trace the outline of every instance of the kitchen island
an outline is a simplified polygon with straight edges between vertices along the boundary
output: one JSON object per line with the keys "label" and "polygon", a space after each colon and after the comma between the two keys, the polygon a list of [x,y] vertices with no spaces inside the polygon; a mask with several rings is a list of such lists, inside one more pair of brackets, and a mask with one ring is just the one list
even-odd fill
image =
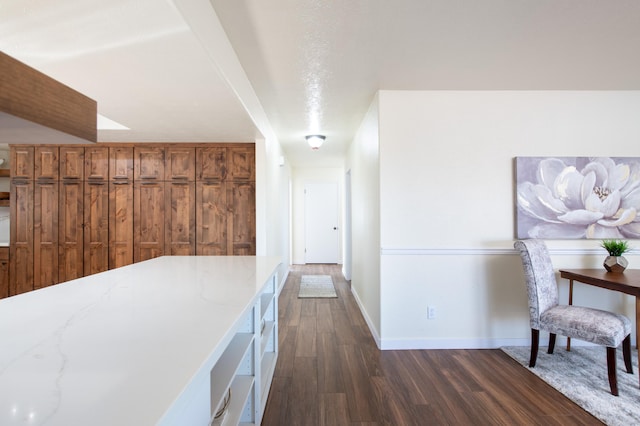
{"label": "kitchen island", "polygon": [[223,424],[260,424],[277,357],[277,268],[281,260],[272,257],[238,256],[165,256],[0,300],[0,425],[208,425],[221,406],[228,402]]}

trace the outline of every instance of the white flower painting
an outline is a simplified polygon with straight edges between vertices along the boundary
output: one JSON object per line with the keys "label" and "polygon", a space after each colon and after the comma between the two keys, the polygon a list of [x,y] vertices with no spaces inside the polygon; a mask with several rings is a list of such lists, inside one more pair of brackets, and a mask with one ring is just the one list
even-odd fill
{"label": "white flower painting", "polygon": [[640,158],[628,158],[602,157],[598,158],[578,157],[516,157],[516,168],[517,238],[568,239],[640,239]]}

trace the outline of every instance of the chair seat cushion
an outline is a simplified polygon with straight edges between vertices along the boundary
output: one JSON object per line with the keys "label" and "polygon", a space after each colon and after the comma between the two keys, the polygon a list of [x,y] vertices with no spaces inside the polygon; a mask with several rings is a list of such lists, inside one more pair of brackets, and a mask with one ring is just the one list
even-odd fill
{"label": "chair seat cushion", "polygon": [[626,316],[610,312],[592,308],[569,305],[557,305],[544,312],[540,318],[540,330],[568,337],[574,338],[609,347],[617,347],[631,331],[631,322]]}

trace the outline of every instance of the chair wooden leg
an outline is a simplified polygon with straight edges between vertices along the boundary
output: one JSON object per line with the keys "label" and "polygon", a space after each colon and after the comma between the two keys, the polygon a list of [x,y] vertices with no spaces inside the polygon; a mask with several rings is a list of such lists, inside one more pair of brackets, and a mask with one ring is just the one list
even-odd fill
{"label": "chair wooden leg", "polygon": [[632,362],[631,349],[631,339],[629,334],[623,341],[622,345],[624,362],[625,362],[626,372],[632,374],[633,372]]}
{"label": "chair wooden leg", "polygon": [[531,368],[535,367],[538,352],[539,344],[539,330],[533,329],[531,329],[531,350],[529,367]]}
{"label": "chair wooden leg", "polygon": [[552,333],[550,333],[549,339],[548,354],[553,354],[555,346],[556,338],[556,334]]}
{"label": "chair wooden leg", "polygon": [[614,396],[618,396],[617,378],[616,371],[616,347],[607,347],[607,362],[608,376],[611,392]]}

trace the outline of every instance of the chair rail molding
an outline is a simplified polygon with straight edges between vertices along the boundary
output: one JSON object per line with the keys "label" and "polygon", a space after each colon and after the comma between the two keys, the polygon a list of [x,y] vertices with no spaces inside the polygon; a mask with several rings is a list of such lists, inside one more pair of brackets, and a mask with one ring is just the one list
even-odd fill
{"label": "chair rail molding", "polygon": [[[440,248],[393,248],[383,247],[381,250],[381,255],[386,256],[444,256],[448,255],[465,256],[471,256],[518,255],[518,252],[512,248],[494,248],[472,247]],[[591,255],[598,256],[607,255],[603,248],[549,248],[549,253],[552,255],[566,256],[585,255]],[[626,253],[628,255],[636,255],[640,254],[640,249],[633,249]]]}

